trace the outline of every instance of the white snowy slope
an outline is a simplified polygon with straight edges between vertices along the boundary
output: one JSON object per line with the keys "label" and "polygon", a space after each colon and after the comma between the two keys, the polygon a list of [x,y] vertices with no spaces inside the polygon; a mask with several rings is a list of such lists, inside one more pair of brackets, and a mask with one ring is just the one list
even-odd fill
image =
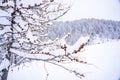
{"label": "white snowy slope", "polygon": [[[78,71],[83,71],[81,72],[85,73],[86,77],[81,80],[119,80],[120,78],[120,45],[120,40],[118,41],[112,41],[101,44],[95,44],[90,46],[86,46],[84,49],[84,51],[79,54],[78,57],[82,57],[89,63],[93,65],[83,65],[75,63],[63,64],[66,65],[68,68],[73,69],[74,69]],[[45,63],[46,65],[44,66],[44,62],[40,62],[32,61],[34,62],[22,64],[19,66],[11,69],[9,73],[8,80],[45,80],[46,78],[46,74],[49,73],[48,80],[80,80],[79,78],[74,75],[74,74],[67,71],[57,66],[53,65],[49,63]],[[79,42],[78,41],[75,45],[71,46],[71,49],[75,48]],[[45,67],[46,69],[43,68]],[[46,71],[47,69],[47,73]]]}
{"label": "white snowy slope", "polygon": [[90,18],[105,19],[120,20],[120,1],[118,0],[74,0],[74,3],[70,11],[59,20],[64,21],[68,21],[69,19],[69,21],[78,19],[78,20],[82,18]]}

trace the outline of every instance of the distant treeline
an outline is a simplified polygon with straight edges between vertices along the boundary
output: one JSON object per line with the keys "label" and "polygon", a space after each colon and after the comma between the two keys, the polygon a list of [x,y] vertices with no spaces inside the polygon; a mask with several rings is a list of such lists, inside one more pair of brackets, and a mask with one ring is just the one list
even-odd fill
{"label": "distant treeline", "polygon": [[85,37],[90,35],[91,33],[92,37],[96,37],[108,39],[120,39],[120,21],[105,20],[91,19],[82,19],[80,20],[73,21],[59,22],[54,22],[52,26],[51,24],[51,27],[47,28],[49,29],[43,32],[46,33],[47,33],[49,38],[51,39],[60,38],[64,36],[69,33],[70,33],[70,37],[67,39],[67,43],[69,44],[73,44],[81,37]]}

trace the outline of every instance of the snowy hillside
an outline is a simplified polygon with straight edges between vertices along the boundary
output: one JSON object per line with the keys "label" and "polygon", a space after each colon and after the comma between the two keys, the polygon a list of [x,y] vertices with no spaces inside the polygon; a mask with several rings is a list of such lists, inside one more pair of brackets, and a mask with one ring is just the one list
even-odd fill
{"label": "snowy hillside", "polygon": [[[84,59],[89,63],[91,63],[87,65],[85,64],[78,64],[74,62],[72,63],[63,63],[64,66],[68,68],[77,70],[78,71],[83,72],[86,76],[85,78],[81,79],[77,77],[72,73],[68,71],[67,71],[60,67],[49,63],[45,63],[47,65],[45,66],[44,63],[44,62],[36,62],[36,61],[28,63],[24,63],[17,67],[11,68],[10,72],[9,73],[8,80],[46,80],[46,76],[49,72],[48,80],[120,80],[120,62],[119,64],[120,58],[120,41],[112,41],[102,44],[96,44],[91,46],[87,46],[83,49],[85,50],[79,54],[78,57],[80,57]],[[76,44],[72,46],[71,45],[72,49],[74,48],[72,47],[78,45]],[[76,42],[79,43],[79,42],[80,41]],[[43,67],[47,67],[45,68]]]}
{"label": "snowy hillside", "polygon": [[51,39],[60,38],[64,36],[69,33],[70,35],[67,40],[66,42],[69,44],[73,44],[72,45],[81,37],[91,36],[90,35],[91,33],[92,37],[92,40],[95,40],[96,38],[97,37],[101,39],[107,39],[105,40],[114,39],[120,39],[120,21],[105,20],[93,19],[80,19],[82,20],[71,21],[61,22],[57,22],[53,23],[49,29],[43,32],[43,33],[47,33],[49,38]]}
{"label": "snowy hillside", "polygon": [[34,0],[0,0],[0,80],[120,80],[120,40],[120,0]]}
{"label": "snowy hillside", "polygon": [[[63,63],[61,64],[68,68],[79,72],[81,73],[81,72],[85,74],[85,77],[81,79],[77,77],[72,73],[60,67],[46,62],[46,63],[39,61],[40,62],[35,61],[24,63],[21,64],[16,67],[11,67],[10,70],[8,77],[8,80],[52,80],[119,80],[120,78],[120,63],[119,65],[120,57],[120,49],[119,51],[120,45],[120,21],[103,20],[93,19],[81,19],[81,20],[62,22],[54,22],[49,29],[41,33],[42,35],[43,33],[47,34],[50,39],[60,38],[64,36],[69,33],[71,35],[67,38],[66,42],[69,44],[71,44],[73,45],[69,45],[67,51],[69,52],[77,48],[80,45],[77,43],[85,42],[86,40],[90,35],[91,34],[92,36],[91,41],[94,45],[89,45],[85,46],[81,53],[76,55],[78,56],[77,57],[86,61],[87,61],[88,64],[81,64],[74,62],[69,62]],[[109,41],[102,44],[94,44],[100,42],[105,40]],[[57,54],[59,53],[59,49],[56,53]]]}
{"label": "snowy hillside", "polygon": [[[99,20],[95,19],[84,19],[80,20],[71,22],[58,22],[54,23],[53,27],[51,27],[43,33],[48,33],[49,37],[52,39],[66,35],[67,33],[71,33],[67,43],[71,44],[74,43],[73,45],[69,45],[69,47],[68,51],[74,50],[79,44],[77,43],[81,43],[81,41],[82,39],[84,43],[87,40],[85,39],[91,32],[93,33],[92,36],[93,43],[96,43],[102,40],[109,40],[109,42],[106,42],[102,44],[97,44],[85,46],[85,47],[80,54],[77,55],[77,57],[86,61],[87,61],[88,64],[81,64],[74,62],[69,62],[63,63],[61,64],[70,69],[75,70],[79,72],[81,72],[85,74],[85,77],[81,79],[77,77],[72,73],[68,71],[65,70],[59,66],[54,65],[46,62],[46,63],[39,61],[40,62],[35,61],[24,63],[23,63],[19,66],[11,68],[11,69],[8,76],[8,80],[51,80],[120,80],[120,63],[119,65],[120,57],[120,49],[119,51],[120,45],[120,22],[118,21]],[[59,53],[59,51],[55,52],[58,53]]]}

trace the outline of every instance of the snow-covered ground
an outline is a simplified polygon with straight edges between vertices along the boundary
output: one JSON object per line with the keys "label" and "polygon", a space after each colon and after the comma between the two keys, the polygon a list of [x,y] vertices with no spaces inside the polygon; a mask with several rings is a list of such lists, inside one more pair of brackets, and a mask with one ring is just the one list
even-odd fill
{"label": "snow-covered ground", "polygon": [[[63,64],[67,67],[71,69],[75,68],[74,69],[82,72],[87,76],[81,80],[119,80],[120,78],[120,45],[120,40],[114,40],[112,41],[111,41],[99,44],[89,45],[91,46],[86,46],[83,50],[78,56],[83,58],[90,64],[85,64],[69,63]],[[74,74],[67,71],[62,68],[59,67],[49,63],[40,62],[33,61],[33,62],[22,64],[20,66],[12,68],[11,69],[9,73],[8,80],[45,80],[46,78],[46,74],[49,73],[48,80],[80,80],[79,78],[74,75]],[[72,46],[71,47],[72,50],[72,47],[76,46],[79,41],[77,42]]]}
{"label": "snow-covered ground", "polygon": [[[116,41],[111,41],[99,44],[89,45],[91,46],[86,46],[83,50],[78,56],[79,57],[87,61],[90,64],[80,64],[73,62],[74,63],[70,63],[62,64],[68,68],[77,70],[78,72],[82,72],[87,76],[82,80],[120,80],[120,40]],[[59,19],[61,21],[74,20],[84,18],[90,18],[107,19],[116,20],[120,20],[120,4],[119,0],[76,0],[74,5],[72,8],[66,15]],[[11,68],[11,69],[8,75],[8,80],[46,80],[48,77],[48,80],[79,80],[81,79],[77,77],[72,73],[71,73],[60,67],[49,63],[45,63],[40,61],[39,62],[35,61],[31,61],[33,62],[23,63],[19,66]],[[79,41],[75,43],[77,44],[71,45],[69,49],[73,49],[77,47],[75,46],[78,46]],[[47,77],[46,73],[47,74],[48,72],[49,76]],[[29,2],[33,3],[30,1],[29,1]],[[2,23],[4,21],[0,22]],[[6,23],[5,20],[4,22]]]}

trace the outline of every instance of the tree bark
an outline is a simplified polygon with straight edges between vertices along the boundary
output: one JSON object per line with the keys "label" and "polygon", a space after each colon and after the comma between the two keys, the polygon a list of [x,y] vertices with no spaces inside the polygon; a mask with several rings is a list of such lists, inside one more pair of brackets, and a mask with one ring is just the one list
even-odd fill
{"label": "tree bark", "polygon": [[8,70],[6,69],[2,69],[2,71],[1,80],[7,80],[7,75],[8,77],[9,68]]}

